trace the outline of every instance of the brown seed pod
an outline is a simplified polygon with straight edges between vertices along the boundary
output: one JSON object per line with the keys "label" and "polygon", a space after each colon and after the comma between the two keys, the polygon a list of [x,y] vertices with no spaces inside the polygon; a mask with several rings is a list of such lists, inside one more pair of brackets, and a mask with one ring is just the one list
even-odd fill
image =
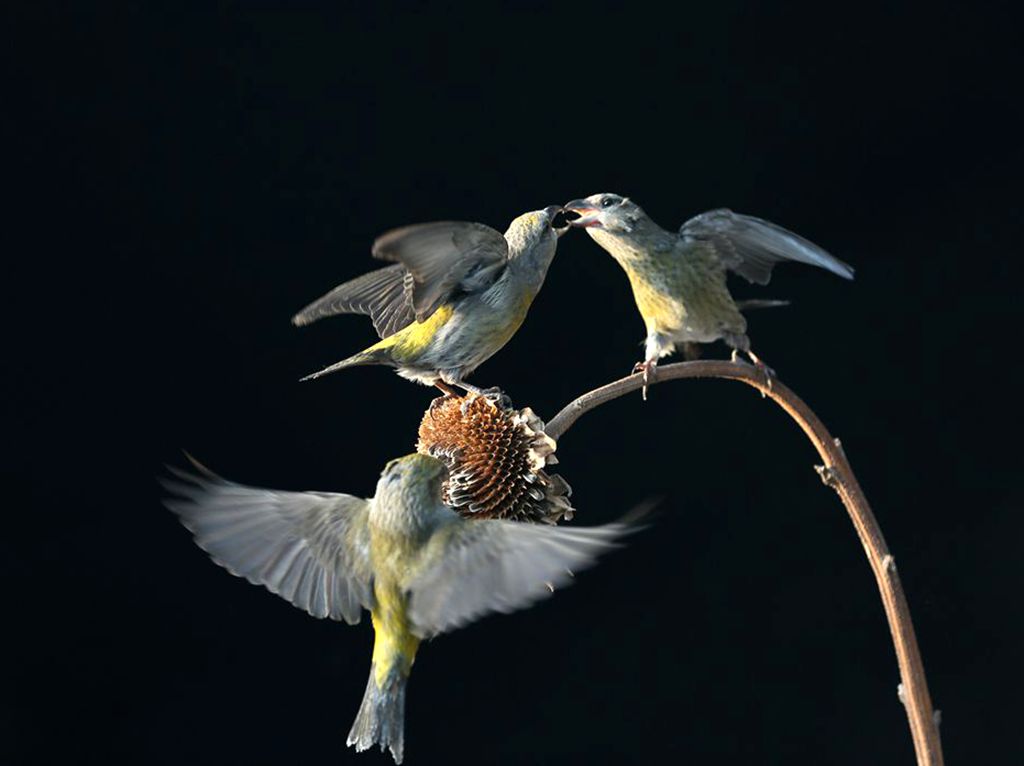
{"label": "brown seed pod", "polygon": [[560,476],[546,474],[544,467],[555,463],[556,442],[543,432],[544,424],[529,408],[514,410],[505,399],[495,403],[490,398],[471,394],[463,397],[436,398],[420,423],[417,451],[443,460],[448,468],[449,476],[444,485],[444,501],[462,515],[471,518],[497,518],[523,521],[555,523],[573,517],[573,509],[568,499],[572,489]]}

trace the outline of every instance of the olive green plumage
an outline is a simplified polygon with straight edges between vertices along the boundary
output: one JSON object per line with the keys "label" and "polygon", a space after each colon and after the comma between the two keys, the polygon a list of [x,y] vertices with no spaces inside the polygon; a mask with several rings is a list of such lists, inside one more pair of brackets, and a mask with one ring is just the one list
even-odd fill
{"label": "olive green plumage", "polygon": [[504,235],[482,224],[463,222],[439,222],[409,226],[389,232],[374,242],[373,256],[398,263],[370,273],[340,285],[296,314],[292,323],[303,326],[321,318],[343,313],[369,314],[382,340],[366,349],[307,377],[314,378],[354,365],[380,364],[394,367],[400,376],[429,385],[443,383],[479,391],[462,380],[505,345],[520,327],[543,282],[556,251],[559,232],[551,225],[560,208],[555,206],[517,216]]}
{"label": "olive green plumage", "polygon": [[509,613],[547,597],[612,546],[628,528],[622,523],[589,528],[557,527],[494,519],[478,520],[465,519],[442,501],[442,486],[448,474],[443,461],[414,453],[386,464],[373,497],[366,499],[338,493],[278,491],[245,486],[216,477],[197,464],[200,474],[173,471],[178,480],[165,482],[177,498],[166,502],[214,561],[236,575],[263,586],[316,617],[358,623],[363,609],[370,611],[375,634],[371,671],[360,708],[347,742],[362,751],[375,744],[389,748],[397,764],[403,760],[405,688],[421,640],[458,628],[492,612]]}
{"label": "olive green plumage", "polygon": [[645,361],[639,365],[648,376],[659,359],[673,352],[678,345],[709,343],[721,339],[735,350],[748,354],[755,362],[761,363],[751,351],[746,321],[740,309],[786,304],[782,301],[751,301],[737,304],[727,288],[727,273],[732,271],[757,284],[768,284],[774,263],[790,260],[818,266],[847,279],[853,279],[853,269],[809,241],[770,222],[724,209],[708,211],[689,220],[676,233],[662,229],[635,203],[616,194],[604,193],[568,202],[564,209],[580,215],[571,225],[582,228],[617,261],[629,277],[635,300],[646,326]]}

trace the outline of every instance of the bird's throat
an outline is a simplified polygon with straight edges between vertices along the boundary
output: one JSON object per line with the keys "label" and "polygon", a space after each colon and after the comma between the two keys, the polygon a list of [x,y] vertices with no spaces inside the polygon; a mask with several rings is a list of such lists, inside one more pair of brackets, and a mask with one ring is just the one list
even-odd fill
{"label": "bird's throat", "polygon": [[588,228],[587,232],[591,238],[625,268],[628,270],[629,264],[646,260],[648,256],[648,249],[643,241],[629,233],[621,232],[614,232],[597,228]]}

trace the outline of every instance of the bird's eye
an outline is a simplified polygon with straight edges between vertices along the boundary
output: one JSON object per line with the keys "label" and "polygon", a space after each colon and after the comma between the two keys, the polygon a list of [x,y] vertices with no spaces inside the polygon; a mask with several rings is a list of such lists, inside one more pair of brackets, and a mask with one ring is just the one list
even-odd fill
{"label": "bird's eye", "polygon": [[607,197],[602,200],[601,205],[602,208],[608,208],[616,204],[616,200],[611,197]]}

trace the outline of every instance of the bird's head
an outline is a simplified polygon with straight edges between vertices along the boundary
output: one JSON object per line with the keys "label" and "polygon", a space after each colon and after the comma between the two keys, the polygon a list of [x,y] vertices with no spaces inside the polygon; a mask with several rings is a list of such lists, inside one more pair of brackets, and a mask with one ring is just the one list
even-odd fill
{"label": "bird's head", "polygon": [[515,266],[516,273],[530,285],[535,292],[542,284],[549,266],[556,252],[558,240],[570,227],[565,225],[558,226],[563,210],[560,206],[549,206],[541,210],[532,211],[519,216],[512,221],[504,235],[509,247],[509,259]]}
{"label": "bird's head", "polygon": [[385,467],[378,482],[375,498],[389,505],[392,500],[399,504],[419,503],[430,504],[440,500],[442,483],[447,477],[447,469],[443,462],[431,456],[415,453],[389,461]]}
{"label": "bird's head", "polygon": [[541,210],[530,211],[519,216],[510,223],[505,235],[512,248],[524,249],[543,243],[555,243],[557,239],[568,230],[569,225],[556,226],[556,219],[563,210],[561,206],[548,206]]}
{"label": "bird's head", "polygon": [[642,226],[647,219],[645,212],[628,198],[612,193],[599,193],[587,197],[574,200],[564,206],[565,213],[575,213],[578,217],[569,221],[569,226],[604,231],[615,234],[630,234]]}

